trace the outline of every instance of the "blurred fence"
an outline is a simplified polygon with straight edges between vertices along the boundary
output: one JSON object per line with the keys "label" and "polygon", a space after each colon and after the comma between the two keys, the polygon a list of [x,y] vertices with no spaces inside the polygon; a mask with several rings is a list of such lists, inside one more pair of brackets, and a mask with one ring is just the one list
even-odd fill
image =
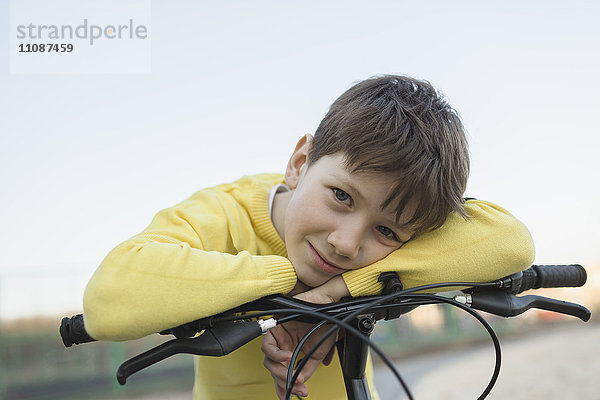
{"label": "blurred fence", "polygon": [[102,342],[65,348],[58,333],[59,319],[54,330],[47,328],[37,332],[2,332],[1,337],[0,391],[2,399],[29,399],[33,400],[62,399],[108,399],[118,397],[137,397],[149,393],[191,390],[193,382],[193,365],[192,356],[186,355],[175,356],[133,376],[126,386],[119,386],[114,375],[119,365],[127,359],[161,343],[166,339],[155,335],[140,340],[123,343]]}

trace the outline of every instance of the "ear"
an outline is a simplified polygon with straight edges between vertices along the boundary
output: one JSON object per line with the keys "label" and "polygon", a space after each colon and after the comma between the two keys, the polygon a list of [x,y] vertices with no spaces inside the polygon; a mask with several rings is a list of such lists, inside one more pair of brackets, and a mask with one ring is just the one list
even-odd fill
{"label": "ear", "polygon": [[307,134],[298,141],[295,149],[288,162],[285,174],[285,182],[290,188],[295,189],[297,186],[301,176],[307,165],[308,154],[312,145],[313,135]]}

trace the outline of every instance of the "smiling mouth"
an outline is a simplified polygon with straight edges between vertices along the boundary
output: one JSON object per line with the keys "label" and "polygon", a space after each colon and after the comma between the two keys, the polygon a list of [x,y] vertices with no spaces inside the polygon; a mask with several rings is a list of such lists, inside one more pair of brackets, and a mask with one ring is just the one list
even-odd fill
{"label": "smiling mouth", "polygon": [[340,274],[346,271],[345,270],[329,263],[328,261],[323,258],[310,242],[308,242],[311,253],[312,258],[315,265],[325,272],[331,274]]}

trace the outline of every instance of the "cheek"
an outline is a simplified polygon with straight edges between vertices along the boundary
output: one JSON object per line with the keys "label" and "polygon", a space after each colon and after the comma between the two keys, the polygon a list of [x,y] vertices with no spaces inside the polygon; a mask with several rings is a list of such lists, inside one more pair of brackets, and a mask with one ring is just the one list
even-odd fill
{"label": "cheek", "polygon": [[322,231],[329,225],[329,219],[331,219],[331,212],[329,212],[323,201],[316,196],[302,195],[293,197],[288,206],[289,210],[286,216],[285,224],[286,228],[286,238],[289,232],[294,237]]}
{"label": "cheek", "polygon": [[384,258],[400,247],[397,247],[385,245],[375,239],[368,241],[365,245],[365,261],[366,265],[369,265]]}

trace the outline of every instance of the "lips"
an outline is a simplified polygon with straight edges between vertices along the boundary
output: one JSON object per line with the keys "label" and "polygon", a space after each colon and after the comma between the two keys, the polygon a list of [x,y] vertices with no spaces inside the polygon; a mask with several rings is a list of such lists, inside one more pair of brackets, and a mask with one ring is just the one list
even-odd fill
{"label": "lips", "polygon": [[336,275],[345,272],[345,270],[336,266],[331,264],[319,254],[317,250],[308,242],[311,254],[312,259],[316,266],[328,274],[332,274]]}

